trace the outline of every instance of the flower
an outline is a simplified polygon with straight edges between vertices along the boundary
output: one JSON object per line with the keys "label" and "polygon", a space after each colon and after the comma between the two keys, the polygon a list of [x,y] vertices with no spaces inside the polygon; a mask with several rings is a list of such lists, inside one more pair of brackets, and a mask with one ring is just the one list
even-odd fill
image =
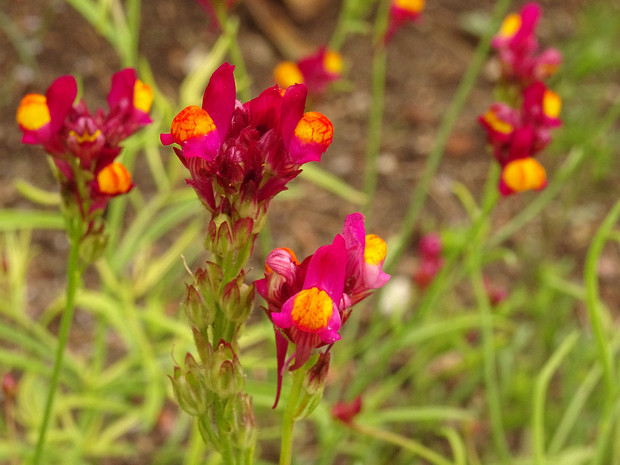
{"label": "flower", "polygon": [[361,213],[353,213],[345,219],[342,233],[347,247],[347,278],[345,284],[345,294],[349,297],[351,306],[368,296],[372,291],[385,285],[391,276],[381,270],[387,254],[387,246],[384,240],[374,234],[365,234],[364,217]]}
{"label": "flower", "polygon": [[424,290],[432,282],[436,275],[443,267],[444,261],[442,254],[442,244],[441,237],[436,233],[431,232],[424,235],[420,240],[418,245],[418,249],[421,259],[417,269],[414,274],[413,279],[420,290]]}
{"label": "flower", "polygon": [[274,79],[278,86],[285,89],[295,84],[306,84],[308,91],[311,95],[320,95],[324,93],[330,83],[340,78],[342,74],[343,62],[342,56],[336,51],[321,47],[313,54],[303,58],[297,62],[285,61],[278,64],[275,68],[273,74]]}
{"label": "flower", "polygon": [[[342,234],[337,234],[330,245],[322,246],[300,263],[293,252],[286,248],[274,249],[267,257],[265,267],[265,277],[255,282],[256,289],[267,303],[266,314],[274,324],[278,365],[278,386],[276,400],[277,406],[283,374],[287,369],[296,370],[306,363],[314,349],[327,346],[326,353],[340,337],[339,330],[349,317],[354,304],[369,296],[372,290],[382,286],[391,278],[381,270],[387,249],[383,240],[375,235],[366,235],[363,214],[355,213],[346,217]],[[296,344],[292,354],[286,358],[289,342]]]}
{"label": "flower", "polygon": [[561,106],[561,99],[557,94],[549,89],[541,81],[535,81],[523,90],[521,108],[517,110],[503,103],[496,103],[485,113],[479,117],[479,122],[486,129],[488,143],[492,147],[494,156],[502,168],[499,190],[504,195],[531,189],[540,190],[546,186],[546,177],[544,169],[539,162],[532,158],[548,145],[551,140],[550,130],[561,125],[559,117]]}
{"label": "flower", "polygon": [[538,53],[538,42],[535,35],[536,27],[541,14],[541,8],[536,2],[531,2],[524,5],[518,14],[514,12],[505,18],[498,33],[492,40],[491,44],[498,52],[504,79],[508,81],[516,81],[526,85],[535,80],[542,80],[555,73],[562,61],[562,56],[558,50],[550,48]]}
{"label": "flower", "polygon": [[425,0],[392,0],[390,6],[389,17],[389,21],[385,36],[385,42],[388,42],[393,36],[396,31],[406,23],[418,20],[425,6]]}
{"label": "flower", "polygon": [[348,425],[351,425],[356,416],[359,414],[362,408],[362,398],[359,394],[353,401],[348,403],[346,402],[340,401],[333,405],[331,412],[331,416],[335,419],[339,420]]}
{"label": "flower", "polygon": [[99,109],[92,115],[83,101],[74,104],[77,93],[77,84],[73,76],[61,76],[52,83],[45,94],[28,94],[22,99],[17,111],[16,120],[23,134],[22,142],[26,144],[40,144],[51,156],[61,175],[62,191],[69,203],[76,202],[83,216],[87,216],[94,211],[103,209],[111,197],[128,192],[133,186],[130,175],[123,165],[114,161],[121,151],[121,142],[139,129],[151,122],[149,113],[153,97],[150,87],[137,79],[135,70],[129,68],[113,74],[111,88],[107,98],[109,110]]}
{"label": "flower", "polygon": [[333,136],[333,125],[326,116],[316,112],[304,113],[307,88],[301,84],[293,85],[283,92],[276,86],[266,89],[257,97],[244,104],[235,99],[236,91],[232,65],[224,63],[213,74],[205,91],[201,107],[193,105],[182,110],[172,121],[170,133],[161,134],[160,139],[164,145],[176,144],[175,152],[190,174],[186,182],[194,188],[205,207],[214,215],[225,213],[235,220],[244,217],[250,217],[260,224],[270,200],[279,192],[286,189],[286,184],[300,173],[300,166],[310,161],[320,161],[322,155],[331,143]]}

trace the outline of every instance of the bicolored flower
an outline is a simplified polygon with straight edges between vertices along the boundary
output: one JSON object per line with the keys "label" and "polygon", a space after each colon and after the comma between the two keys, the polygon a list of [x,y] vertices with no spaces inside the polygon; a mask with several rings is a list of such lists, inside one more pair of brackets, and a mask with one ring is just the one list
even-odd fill
{"label": "bicolored flower", "polygon": [[310,161],[320,161],[322,155],[331,143],[333,135],[333,125],[324,115],[314,112],[304,113],[307,88],[301,84],[290,86],[283,94],[277,86],[265,90],[256,98],[244,104],[236,100],[236,89],[232,66],[225,62],[213,74],[205,91],[201,107],[190,106],[182,110],[173,120],[170,133],[160,134],[161,142],[165,145],[177,144],[176,154],[192,175],[187,181],[196,191],[206,208],[213,213],[226,209],[238,214],[246,210],[252,210],[251,217],[262,214],[271,198],[286,188],[286,183],[299,174],[301,165]]}
{"label": "bicolored flower", "polygon": [[[255,282],[256,289],[267,303],[266,313],[274,325],[275,330],[278,365],[278,386],[276,404],[278,400],[283,374],[287,369],[296,370],[305,364],[314,349],[326,346],[328,352],[333,343],[340,339],[339,331],[350,315],[352,306],[386,283],[390,276],[381,271],[386,252],[385,242],[376,235],[366,235],[363,215],[356,213],[347,217],[342,234],[338,234],[330,245],[321,247],[312,255],[299,263],[293,252],[285,248],[276,249],[267,256],[264,278]],[[289,342],[296,345],[291,355],[287,358]]]}
{"label": "bicolored flower", "polygon": [[418,20],[425,6],[425,0],[392,0],[391,2],[389,16],[389,21],[385,37],[385,42],[388,42],[393,36],[396,31],[406,23]]}
{"label": "bicolored flower", "polygon": [[[17,121],[23,133],[22,142],[28,144],[40,144],[53,158],[55,164],[62,175],[63,194],[72,196],[71,202],[77,202],[79,209],[85,217],[95,210],[103,209],[111,197],[128,192],[133,187],[131,177],[124,166],[114,161],[121,152],[121,142],[140,128],[151,122],[149,115],[153,97],[150,87],[137,79],[135,70],[129,68],[113,74],[111,89],[108,95],[109,110],[97,109],[93,115],[84,102],[74,103],[77,93],[76,80],[71,76],[63,76],[55,80],[44,95],[30,93],[22,99],[17,111]],[[76,183],[86,181],[86,185],[81,188]],[[75,168],[84,172],[77,175]]]}
{"label": "bicolored flower", "polygon": [[505,79],[509,81],[517,81],[526,85],[535,80],[542,80],[555,73],[561,63],[562,59],[560,52],[555,49],[549,48],[539,53],[538,48],[539,44],[536,35],[536,27],[541,15],[541,8],[536,2],[531,2],[524,5],[518,14],[514,12],[505,18],[499,32],[492,40],[491,45],[497,50]]}
{"label": "bicolored flower", "polygon": [[345,220],[342,233],[347,247],[347,270],[345,286],[345,293],[350,300],[351,306],[368,296],[372,291],[385,285],[390,278],[382,269],[387,253],[387,246],[384,240],[374,234],[366,234],[364,223],[365,219],[361,213],[354,213],[347,216]]}
{"label": "bicolored flower", "polygon": [[48,89],[45,95],[37,94],[28,94],[23,97],[17,110],[16,118],[20,129],[23,133],[22,144],[41,144],[49,154],[59,156],[66,152],[62,131],[67,117],[71,111],[77,94],[77,85],[73,76],[63,76],[56,79]]}
{"label": "bicolored flower", "polygon": [[515,109],[503,103],[496,103],[485,113],[479,117],[479,122],[486,130],[488,143],[492,147],[494,156],[502,168],[499,190],[504,195],[531,189],[540,190],[546,186],[546,178],[544,168],[533,158],[551,142],[551,129],[560,126],[561,98],[539,81],[534,81],[522,90],[521,109]]}
{"label": "bicolored flower", "polygon": [[321,47],[317,52],[298,61],[299,62],[284,61],[278,64],[274,70],[273,75],[275,81],[278,86],[285,89],[295,84],[306,84],[308,91],[311,95],[319,95],[323,94],[331,82],[337,80],[341,77],[343,68],[343,60],[341,54],[336,51]]}

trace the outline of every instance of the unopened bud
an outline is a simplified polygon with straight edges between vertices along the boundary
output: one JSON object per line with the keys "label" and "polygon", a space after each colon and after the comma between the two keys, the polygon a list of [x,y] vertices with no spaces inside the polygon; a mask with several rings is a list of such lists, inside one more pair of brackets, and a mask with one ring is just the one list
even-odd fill
{"label": "unopened bud", "polygon": [[257,433],[256,421],[251,397],[245,394],[240,394],[235,400],[233,409],[236,421],[235,441],[237,448],[243,450],[252,449],[256,443]]}
{"label": "unopened bud", "polygon": [[218,395],[222,397],[226,397],[234,394],[243,389],[244,383],[244,376],[241,364],[232,346],[229,342],[222,340],[214,352],[212,361],[209,370],[209,383],[212,390]]}
{"label": "unopened bud", "polygon": [[254,299],[254,284],[245,284],[245,273],[242,271],[236,279],[228,283],[224,288],[222,298],[222,310],[228,320],[237,323],[243,323],[248,317],[253,307]]}
{"label": "unopened bud", "polygon": [[204,376],[200,367],[192,356],[188,353],[185,359],[185,370],[178,366],[174,367],[173,377],[170,377],[174,393],[180,406],[184,411],[193,416],[199,416],[205,413],[209,402],[207,398],[208,393],[205,384]]}
{"label": "unopened bud", "polygon": [[307,417],[314,411],[321,401],[326,380],[329,368],[330,356],[330,352],[326,352],[320,354],[316,363],[309,369],[304,378],[302,389],[302,393],[294,417],[296,421]]}

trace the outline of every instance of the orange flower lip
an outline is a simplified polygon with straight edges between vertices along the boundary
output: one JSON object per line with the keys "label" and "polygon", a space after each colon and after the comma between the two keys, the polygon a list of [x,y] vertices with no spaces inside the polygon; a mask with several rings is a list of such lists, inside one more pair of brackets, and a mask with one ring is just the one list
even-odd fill
{"label": "orange flower lip", "polygon": [[293,307],[291,311],[291,317],[296,326],[304,331],[311,332],[315,332],[326,328],[333,312],[334,305],[332,300],[326,292],[315,287],[303,290],[295,297]]}
{"label": "orange flower lip", "polygon": [[176,143],[180,143],[194,138],[211,134],[216,130],[215,123],[207,111],[195,105],[190,105],[181,111],[174,119],[171,125],[171,133]]}
{"label": "orange flower lip", "polygon": [[26,130],[36,131],[50,122],[51,118],[46,97],[40,94],[32,93],[24,96],[22,99],[18,108],[16,118],[19,125]]}
{"label": "orange flower lip", "polygon": [[378,236],[374,234],[368,234],[365,238],[364,261],[369,264],[375,266],[380,264],[384,261],[387,254],[387,246],[384,240]]}
{"label": "orange flower lip", "polygon": [[516,192],[520,192],[532,189],[540,189],[544,187],[546,183],[546,175],[544,167],[538,161],[531,157],[513,160],[505,166],[502,174],[502,178],[506,185],[512,190]]}
{"label": "orange flower lip", "polygon": [[304,114],[302,118],[298,123],[294,131],[294,135],[303,143],[308,143],[319,144],[323,146],[327,146],[332,143],[333,135],[333,126],[330,120],[325,116],[320,113],[313,111]]}
{"label": "orange flower lip", "polygon": [[131,187],[132,183],[131,175],[124,165],[118,162],[107,165],[97,174],[97,182],[101,193],[109,195],[117,195],[127,193]]}

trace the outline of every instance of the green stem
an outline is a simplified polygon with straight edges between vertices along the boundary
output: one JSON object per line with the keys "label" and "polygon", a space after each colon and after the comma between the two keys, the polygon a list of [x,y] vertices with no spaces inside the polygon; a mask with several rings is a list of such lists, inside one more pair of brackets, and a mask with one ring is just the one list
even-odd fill
{"label": "green stem", "polygon": [[474,56],[439,127],[433,148],[429,156],[425,170],[413,193],[407,210],[394,243],[391,247],[385,263],[384,268],[388,273],[393,272],[397,263],[403,255],[409,243],[419,215],[424,204],[430,184],[440,164],[447,141],[458,116],[463,108],[483,65],[490,46],[491,39],[510,4],[510,0],[499,0],[496,5],[490,27],[479,43],[475,51]]}
{"label": "green stem", "polygon": [[387,57],[385,44],[383,39],[389,18],[389,2],[384,0],[380,3],[375,25],[375,46],[372,65],[371,102],[368,124],[368,138],[365,158],[364,191],[366,195],[364,212],[368,215],[373,200],[377,182],[377,161],[381,144],[382,124],[384,108],[385,92],[386,68]]}
{"label": "green stem", "polygon": [[293,372],[293,383],[291,387],[291,390],[283,416],[282,425],[281,450],[279,465],[291,465],[292,453],[293,433],[295,422],[295,413],[300,395],[306,370],[303,367]]}
{"label": "green stem", "polygon": [[355,424],[351,424],[351,428],[356,431],[366,435],[383,441],[397,446],[403,449],[413,453],[421,457],[434,465],[453,465],[450,461],[428,448],[418,442],[389,431],[382,430],[375,428],[353,423]]}
{"label": "green stem", "polygon": [[545,365],[538,376],[536,382],[533,402],[532,429],[534,448],[535,465],[546,465],[544,416],[545,410],[545,395],[550,381],[553,374],[557,369],[562,361],[574,346],[578,339],[579,335],[575,330],[566,338]]}
{"label": "green stem", "polygon": [[65,350],[75,309],[75,299],[80,282],[82,271],[79,265],[79,254],[81,233],[81,229],[74,224],[68,226],[70,245],[70,249],[67,267],[67,282],[65,307],[61,319],[58,337],[58,343],[55,356],[54,365],[46,402],[42,421],[40,427],[38,439],[33,460],[33,465],[38,465],[41,461],[44,449],[45,441],[50,422],[52,410],[62,368]]}
{"label": "green stem", "polygon": [[476,247],[471,251],[470,264],[472,268],[472,284],[480,314],[480,321],[483,349],[484,378],[486,389],[486,395],[493,439],[502,463],[508,463],[511,458],[503,423],[502,407],[497,377],[496,363],[495,342],[491,307],[484,286],[481,267],[481,252],[480,247]]}
{"label": "green stem", "polygon": [[609,234],[620,217],[620,201],[617,201],[603,222],[593,238],[587,254],[584,269],[584,278],[586,289],[586,305],[602,368],[607,397],[611,399],[616,391],[615,373],[611,346],[605,332],[605,323],[606,317],[603,306],[599,299],[597,263]]}

